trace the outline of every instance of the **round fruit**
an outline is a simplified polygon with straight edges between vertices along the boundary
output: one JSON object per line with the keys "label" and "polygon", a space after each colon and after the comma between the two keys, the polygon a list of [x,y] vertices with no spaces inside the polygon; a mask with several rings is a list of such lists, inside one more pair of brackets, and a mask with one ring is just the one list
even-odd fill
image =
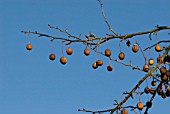
{"label": "round fruit", "polygon": [[124,107],[121,111],[121,114],[128,114],[128,112]]}
{"label": "round fruit", "polygon": [[155,94],[155,92],[156,92],[154,88],[150,88],[149,91],[151,94]]}
{"label": "round fruit", "polygon": [[164,99],[166,98],[166,94],[164,93],[160,96]]}
{"label": "round fruit", "polygon": [[159,52],[161,51],[161,48],[159,44],[156,44],[155,49],[158,53]]}
{"label": "round fruit", "polygon": [[153,59],[149,59],[148,61],[149,65],[153,65],[154,64],[154,60]]}
{"label": "round fruit", "polygon": [[170,55],[167,55],[166,57],[165,55],[164,62],[170,62]]}
{"label": "round fruit", "polygon": [[167,81],[168,79],[167,75],[165,74],[163,75],[161,75],[161,80],[163,81]]}
{"label": "round fruit", "polygon": [[27,51],[28,50],[32,50],[32,44],[28,43],[26,46]]}
{"label": "round fruit", "polygon": [[147,108],[151,108],[152,106],[152,102],[149,101],[147,102],[146,103]]}
{"label": "round fruit", "polygon": [[163,60],[162,56],[159,55],[157,58],[157,63],[160,62],[164,61]]}
{"label": "round fruit", "polygon": [[55,60],[56,57],[55,54],[51,53],[49,56],[50,61],[51,60]]}
{"label": "round fruit", "polygon": [[142,102],[138,102],[137,104],[137,108],[140,110],[142,110],[144,108],[144,104]]}
{"label": "round fruit", "polygon": [[163,66],[160,68],[160,72],[161,74],[165,74],[167,72],[166,67]]}
{"label": "round fruit", "polygon": [[67,54],[70,55],[74,52],[73,51],[69,46],[66,51]]}
{"label": "round fruit", "polygon": [[111,55],[111,50],[110,49],[106,49],[105,52],[105,56],[110,57]]}
{"label": "round fruit", "polygon": [[149,67],[146,63],[143,67],[143,71],[148,72],[149,71]]}
{"label": "round fruit", "polygon": [[170,71],[167,71],[166,74],[166,76],[170,78]]}
{"label": "round fruit", "polygon": [[166,96],[169,97],[170,97],[170,90],[167,90],[166,92]]}
{"label": "round fruit", "polygon": [[92,67],[95,69],[99,67],[97,65],[95,61],[92,65]]}
{"label": "round fruit", "polygon": [[113,68],[112,65],[108,65],[107,68],[108,71],[112,71]]}
{"label": "round fruit", "polygon": [[132,50],[134,53],[138,52],[138,45],[136,44],[134,44],[132,48]]}
{"label": "round fruit", "polygon": [[60,63],[62,64],[66,64],[67,62],[66,56],[65,58],[63,55],[60,59]]}
{"label": "round fruit", "polygon": [[119,57],[120,60],[123,60],[125,58],[125,54],[122,52],[120,52],[118,57]]}
{"label": "round fruit", "polygon": [[84,53],[86,56],[90,55],[90,50],[86,48],[85,50],[84,48]]}
{"label": "round fruit", "polygon": [[162,95],[163,94],[163,90],[162,89],[158,89],[157,91],[158,95]]}
{"label": "round fruit", "polygon": [[152,81],[151,84],[152,86],[156,86],[156,81]]}
{"label": "round fruit", "polygon": [[150,89],[147,87],[144,89],[144,91],[147,95],[148,94]]}
{"label": "round fruit", "polygon": [[96,62],[97,66],[102,66],[103,65],[103,61],[101,60],[97,60]]}

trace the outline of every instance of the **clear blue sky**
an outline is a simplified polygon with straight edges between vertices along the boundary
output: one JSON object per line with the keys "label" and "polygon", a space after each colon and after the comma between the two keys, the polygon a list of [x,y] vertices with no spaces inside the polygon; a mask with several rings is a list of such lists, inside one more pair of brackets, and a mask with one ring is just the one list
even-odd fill
{"label": "clear blue sky", "polygon": [[[33,51],[28,51],[24,48],[28,42],[28,36],[21,33],[20,31],[23,30],[39,31],[40,32],[63,37],[67,37],[66,35],[54,30],[48,28],[47,23],[64,29],[68,27],[70,33],[74,35],[78,35],[81,33],[83,37],[91,31],[98,36],[105,36],[105,34],[109,32],[101,14],[101,10],[97,0],[15,0],[0,0],[0,44],[1,51],[0,58],[0,114],[81,114],[81,112],[76,111],[80,108],[85,108],[95,110],[100,110],[110,108],[112,108],[115,99],[120,100],[122,92],[131,90],[136,83],[145,73],[138,71],[133,71],[130,67],[125,67],[114,62],[110,62],[114,67],[113,72],[107,72],[106,69],[108,62],[107,58],[100,56],[98,57],[104,61],[104,66],[94,71],[91,66],[96,59],[96,55],[93,51],[89,57],[85,57],[83,54],[84,45],[80,44],[72,44],[71,46],[74,52],[72,56],[66,56],[69,63],[64,66],[59,63],[59,59],[61,56],[61,42],[57,40],[54,44],[54,51],[57,57],[57,59],[53,62],[48,59],[48,55],[50,54],[50,40],[47,38],[39,38],[35,35],[30,36],[33,47]],[[115,31],[122,34],[152,29],[157,25],[170,25],[170,15],[169,0],[156,0],[152,1],[142,0],[104,0],[103,3],[108,20]],[[151,114],[168,114],[170,99],[168,98],[164,100],[158,96],[154,100],[153,108],[148,112]],[[126,55],[125,63],[129,63],[130,59],[136,65],[143,67],[144,61],[140,53],[135,54],[131,52],[131,49],[125,46],[125,41],[121,45]],[[155,37],[153,34],[153,41],[148,41],[148,35],[136,37],[135,36],[134,41],[140,38],[139,42],[144,49],[149,44],[151,45],[155,43]],[[117,58],[119,51],[118,44],[118,40],[109,42],[109,47],[113,52],[112,58]],[[170,37],[166,34],[170,31],[163,31],[158,34],[159,40],[170,39]],[[135,100],[129,99],[125,106],[129,104],[134,105],[138,102],[138,96],[135,96]],[[146,102],[148,98],[147,94],[140,97],[142,101]],[[152,50],[152,58],[156,59],[157,53]],[[101,45],[100,51],[104,51],[106,45]],[[145,82],[142,86],[143,87],[147,86]],[[67,49],[66,45],[63,49]]]}

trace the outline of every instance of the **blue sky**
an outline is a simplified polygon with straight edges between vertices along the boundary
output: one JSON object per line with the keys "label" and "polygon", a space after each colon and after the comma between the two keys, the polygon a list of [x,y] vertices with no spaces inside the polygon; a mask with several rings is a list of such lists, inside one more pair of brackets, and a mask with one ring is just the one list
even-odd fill
{"label": "blue sky", "polygon": [[[84,45],[79,43],[71,44],[71,48],[73,49],[73,55],[69,56],[66,55],[68,63],[64,66],[59,63],[59,59],[62,54],[61,45],[61,41],[55,41],[53,45],[54,51],[57,57],[55,61],[51,61],[47,58],[51,52],[50,47],[50,40],[47,38],[39,38],[35,35],[30,35],[30,40],[33,45],[33,51],[27,51],[25,47],[28,42],[28,36],[20,32],[22,30],[27,30],[36,31],[56,36],[67,37],[66,35],[55,30],[51,29],[47,26],[49,24],[60,27],[62,29],[68,28],[70,33],[77,35],[82,34],[82,38],[91,31],[98,36],[101,37],[106,35],[106,33],[111,33],[104,22],[101,14],[101,10],[97,0],[50,0],[46,1],[38,0],[0,0],[0,41],[1,45],[0,64],[0,113],[5,114],[81,114],[77,110],[80,108],[85,108],[95,110],[100,110],[110,108],[112,108],[115,99],[120,100],[122,92],[131,90],[135,83],[146,74],[139,71],[131,70],[131,68],[120,65],[114,62],[110,62],[114,67],[113,72],[107,72],[106,68],[108,64],[108,59],[100,55],[97,56],[104,61],[104,65],[97,70],[93,70],[91,66],[94,61],[96,61],[96,53],[92,52],[90,56],[87,57],[83,55]],[[157,24],[162,26],[170,24],[169,6],[170,2],[169,0],[140,1],[138,0],[106,0],[103,2],[106,15],[110,24],[118,34],[122,34],[153,29]],[[154,101],[153,107],[149,113],[158,113],[168,114],[169,103],[170,101],[168,97],[165,101],[157,95]],[[120,46],[126,55],[125,63],[127,63],[131,60],[136,65],[142,67],[144,60],[141,56],[140,52],[136,54],[132,53],[130,48],[126,47],[123,41]],[[134,37],[132,44],[136,41],[140,43],[142,48],[144,48],[155,43],[156,39],[153,34],[153,41],[148,41],[148,35]],[[119,52],[118,40],[108,41],[108,46],[113,52],[112,57],[116,59]],[[165,40],[170,39],[168,34],[169,30],[158,33],[158,40]],[[139,101],[136,95],[134,100],[130,99],[125,105],[126,107],[128,104],[135,105]],[[142,101],[146,102],[148,97],[146,94],[140,97]],[[156,59],[157,53],[153,50],[151,50],[152,58]],[[104,43],[98,50],[104,51],[105,47]],[[143,87],[147,86],[145,82],[142,86]],[[64,49],[68,48],[64,45]],[[148,56],[147,51],[145,56]]]}

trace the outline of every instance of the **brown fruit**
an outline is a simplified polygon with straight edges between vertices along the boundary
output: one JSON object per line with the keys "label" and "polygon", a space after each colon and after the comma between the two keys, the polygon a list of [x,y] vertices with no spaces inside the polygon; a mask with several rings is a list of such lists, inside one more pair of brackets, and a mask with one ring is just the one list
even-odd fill
{"label": "brown fruit", "polygon": [[129,40],[126,42],[126,44],[129,48],[131,44],[131,42]]}
{"label": "brown fruit", "polygon": [[74,52],[73,51],[72,48],[68,47],[66,51],[67,54],[70,55]]}
{"label": "brown fruit", "polygon": [[164,93],[160,96],[164,99],[167,97],[166,94],[167,93]]}
{"label": "brown fruit", "polygon": [[121,114],[128,114],[128,112],[124,107],[121,111]]}
{"label": "brown fruit", "polygon": [[147,102],[146,103],[147,108],[151,108],[152,106],[152,102],[149,101]]}
{"label": "brown fruit", "polygon": [[63,55],[60,59],[60,63],[62,64],[66,64],[67,62],[66,56],[65,58]]}
{"label": "brown fruit", "polygon": [[156,44],[155,49],[158,53],[159,52],[161,51],[161,48],[159,44]]}
{"label": "brown fruit", "polygon": [[158,89],[157,91],[158,95],[162,95],[163,94],[163,90],[162,89]]}
{"label": "brown fruit", "polygon": [[166,57],[165,55],[164,62],[170,62],[170,55],[167,55]]}
{"label": "brown fruit", "polygon": [[26,46],[27,51],[28,50],[32,50],[32,44],[28,43]]}
{"label": "brown fruit", "polygon": [[152,86],[156,86],[156,81],[152,81],[151,84]]}
{"label": "brown fruit", "polygon": [[125,58],[125,54],[122,52],[120,52],[118,57],[119,57],[120,60],[123,60]]}
{"label": "brown fruit", "polygon": [[166,92],[166,96],[169,97],[170,97],[170,90],[167,90]]}
{"label": "brown fruit", "polygon": [[111,55],[111,50],[110,49],[106,49],[105,52],[105,56],[110,57]]}
{"label": "brown fruit", "polygon": [[150,89],[147,87],[145,87],[144,91],[147,95],[148,94]]}
{"label": "brown fruit", "polygon": [[142,110],[144,108],[144,104],[142,102],[138,102],[137,104],[137,108],[140,110]]}
{"label": "brown fruit", "polygon": [[97,60],[96,62],[97,66],[102,66],[103,65],[103,61],[101,60]]}
{"label": "brown fruit", "polygon": [[149,91],[151,94],[155,94],[156,90],[154,88],[150,88]]}
{"label": "brown fruit", "polygon": [[90,50],[86,48],[85,50],[84,48],[84,53],[86,56],[90,55]]}
{"label": "brown fruit", "polygon": [[160,73],[162,74],[166,74],[167,70],[166,71],[166,67],[162,66],[160,69]]}
{"label": "brown fruit", "polygon": [[56,57],[55,54],[51,53],[49,56],[50,61],[51,60],[55,60]]}
{"label": "brown fruit", "polygon": [[136,44],[134,44],[132,48],[132,50],[134,53],[138,52],[138,45]]}
{"label": "brown fruit", "polygon": [[146,63],[143,67],[143,71],[148,72],[149,71],[149,67]]}
{"label": "brown fruit", "polygon": [[148,61],[149,65],[153,65],[154,64],[154,60],[153,59],[149,59]]}
{"label": "brown fruit", "polygon": [[167,75],[165,74],[163,75],[161,75],[161,80],[163,81],[167,81],[168,79]]}
{"label": "brown fruit", "polygon": [[157,58],[157,63],[160,62],[164,61],[163,60],[162,56],[159,55]]}
{"label": "brown fruit", "polygon": [[108,65],[107,68],[108,71],[112,71],[113,68],[112,65]]}
{"label": "brown fruit", "polygon": [[95,69],[99,67],[97,65],[95,61],[92,65],[92,67]]}
{"label": "brown fruit", "polygon": [[167,77],[169,77],[170,79],[170,71],[167,71],[166,73]]}

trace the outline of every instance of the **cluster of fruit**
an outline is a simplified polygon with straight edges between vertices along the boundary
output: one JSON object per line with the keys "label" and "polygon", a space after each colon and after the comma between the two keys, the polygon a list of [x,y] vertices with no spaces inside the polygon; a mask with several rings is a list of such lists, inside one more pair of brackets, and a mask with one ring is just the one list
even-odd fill
{"label": "cluster of fruit", "polygon": [[[67,59],[63,54],[62,57],[60,59],[60,63],[64,65],[65,64],[67,63]],[[66,53],[69,55],[72,55],[73,51],[71,47],[69,47],[66,49]],[[53,61],[54,60],[56,59],[56,55],[53,53],[52,52],[49,56],[49,59]],[[26,46],[27,51],[28,50],[32,50],[33,47],[31,43],[28,43]],[[86,48],[84,49],[84,53],[86,56],[90,55],[90,50]]]}

